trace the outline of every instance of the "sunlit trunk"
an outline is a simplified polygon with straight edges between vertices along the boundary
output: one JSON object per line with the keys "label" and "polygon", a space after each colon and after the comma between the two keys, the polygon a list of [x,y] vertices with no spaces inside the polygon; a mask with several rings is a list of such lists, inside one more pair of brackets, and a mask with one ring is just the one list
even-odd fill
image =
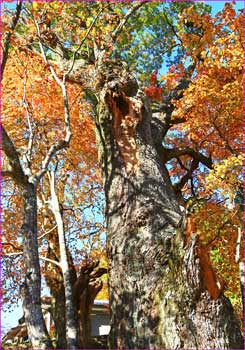
{"label": "sunlit trunk", "polygon": [[[243,348],[243,340],[230,303],[214,283],[213,271],[208,262],[207,269],[200,257],[202,250],[194,235],[185,247],[185,223],[176,200],[167,172],[157,153],[151,131],[151,113],[146,100],[136,97],[131,88],[133,82],[124,75],[120,82],[118,77],[104,86],[100,94],[100,100],[97,111],[97,142],[104,183],[106,201],[107,251],[109,262],[109,283],[111,318],[110,347],[120,349],[188,349],[192,348],[219,349]],[[206,279],[210,273],[212,275],[211,288]]]}
{"label": "sunlit trunk", "polygon": [[21,288],[24,314],[30,340],[34,349],[49,349],[53,347],[49,337],[45,324],[41,308],[41,278],[38,252],[37,229],[37,206],[36,187],[32,184],[27,182],[20,185],[20,190],[21,189],[24,202],[24,215],[22,228],[23,246],[23,254],[25,274],[25,281]]}
{"label": "sunlit trunk", "polygon": [[66,337],[67,345],[68,349],[77,349],[77,332],[76,311],[74,305],[73,299],[72,284],[67,253],[66,242],[65,238],[64,225],[60,209],[58,197],[56,193],[55,188],[54,173],[50,172],[50,177],[51,204],[53,214],[54,214],[57,227],[59,241],[60,259],[60,264],[63,276],[64,289],[65,293],[66,319],[63,321],[66,322]]}

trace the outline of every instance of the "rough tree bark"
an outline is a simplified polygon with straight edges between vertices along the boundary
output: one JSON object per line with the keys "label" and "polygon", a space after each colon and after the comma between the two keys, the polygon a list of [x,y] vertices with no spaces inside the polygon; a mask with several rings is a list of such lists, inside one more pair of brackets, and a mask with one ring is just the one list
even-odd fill
{"label": "rough tree bark", "polygon": [[99,261],[96,262],[88,261],[82,265],[77,275],[77,279],[73,286],[74,302],[76,307],[78,324],[78,331],[79,337],[78,344],[80,348],[91,348],[91,322],[90,317],[92,306],[94,302],[96,296],[103,287],[103,283],[100,277],[108,271],[104,268],[98,267]]}
{"label": "rough tree bark", "polygon": [[[76,272],[70,252],[67,249],[67,256],[71,279],[73,299],[73,303],[75,310],[75,316],[77,331],[77,344],[78,348],[91,348],[91,332],[90,315],[92,306],[95,298],[99,291],[102,289],[103,283],[100,277],[108,271],[104,268],[98,267],[99,262],[85,261],[82,265],[78,272]],[[57,349],[64,349],[68,348],[66,340],[66,305],[64,280],[61,268],[59,265],[60,257],[60,252],[57,232],[56,234],[52,232],[52,236],[49,237],[49,246],[47,254],[45,279],[50,291],[52,298],[51,311],[55,326],[56,338],[56,345]],[[98,348],[96,342],[93,342],[93,348]],[[54,261],[59,264],[53,264]]]}
{"label": "rough tree bark", "polygon": [[41,277],[38,252],[37,229],[37,205],[36,186],[27,181],[22,183],[20,187],[24,201],[24,211],[23,224],[21,228],[23,240],[23,252],[25,271],[25,279],[22,289],[23,310],[29,335],[32,343],[33,348],[42,349],[52,348],[52,344],[49,337],[45,324],[41,308],[41,301],[40,297],[41,293]]}
{"label": "rough tree bark", "polygon": [[[111,323],[110,347],[121,349],[158,349],[162,348],[169,349],[232,349],[243,348],[243,341],[239,327],[229,300],[225,298],[210,263],[207,253],[197,240],[195,232],[191,232],[189,239],[185,237],[185,221],[180,211],[174,190],[170,182],[164,162],[175,154],[188,154],[188,150],[167,150],[162,148],[162,141],[170,121],[172,106],[166,103],[165,114],[152,117],[150,108],[146,99],[141,94],[137,94],[137,84],[132,76],[124,71],[116,63],[106,61],[104,53],[94,44],[94,77],[89,75],[89,62],[76,59],[76,53],[72,62],[67,62],[62,53],[56,61],[66,73],[68,78],[81,84],[86,91],[86,83],[95,90],[95,94],[98,98],[96,122],[98,151],[104,180],[104,188],[106,200],[107,248],[109,263]],[[129,9],[111,36],[113,45],[129,17],[144,3],[138,2]],[[194,160],[193,169],[201,162],[210,162],[191,150]]]}
{"label": "rough tree bark", "polygon": [[9,170],[3,169],[12,176],[22,194],[23,202],[23,223],[21,229],[23,240],[23,257],[25,273],[25,278],[21,290],[21,294],[23,302],[23,308],[29,336],[34,349],[43,349],[52,348],[52,344],[49,337],[45,324],[41,308],[41,278],[38,251],[37,232],[37,196],[36,198],[37,185],[33,178],[33,180],[26,175],[27,169],[24,164],[21,166],[18,154],[13,144],[9,138],[4,128],[2,128],[2,145],[9,162]]}
{"label": "rough tree bark", "polygon": [[187,349],[191,348],[214,349],[234,349],[243,348],[243,341],[239,327],[229,300],[225,298],[217,282],[206,253],[197,241],[195,233],[191,234],[188,243],[185,239],[185,221],[180,211],[173,188],[158,151],[158,144],[150,108],[146,99],[137,94],[137,85],[133,77],[124,73],[121,77],[118,69],[113,69],[114,77],[108,70],[108,64],[101,63],[100,70],[103,81],[100,85],[100,90],[96,121],[99,156],[103,175],[106,201],[107,247],[109,263],[109,270],[111,321],[110,347],[120,349],[134,349],[138,348],[157,349]]}

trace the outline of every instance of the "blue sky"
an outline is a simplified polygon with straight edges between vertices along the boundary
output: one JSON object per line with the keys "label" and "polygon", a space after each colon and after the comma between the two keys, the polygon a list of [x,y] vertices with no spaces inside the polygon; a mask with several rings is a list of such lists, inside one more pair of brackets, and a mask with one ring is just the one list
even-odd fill
{"label": "blue sky", "polygon": [[[232,2],[232,0],[229,0],[225,1],[221,0],[209,1],[204,0],[199,2],[204,2],[207,4],[212,6],[212,13],[214,14],[221,10],[226,2]],[[243,8],[244,6],[244,0],[239,0],[235,2],[237,3],[236,4],[235,8],[238,9]],[[3,0],[3,4],[8,6],[8,8],[10,8],[14,9],[15,7],[15,1],[14,1],[11,3],[4,2],[4,0]],[[197,0],[196,2],[198,2]]]}
{"label": "blue sky", "polygon": [[[7,329],[5,328],[10,326],[13,327],[17,325],[18,324],[18,320],[22,315],[22,310],[20,304],[19,305],[14,308],[13,308],[11,312],[2,312],[2,317],[1,319],[2,323],[1,327],[3,331]],[[233,2],[231,1],[223,1],[217,0],[215,1],[204,1],[204,2],[212,7],[212,14],[214,15],[221,10],[226,2]],[[242,0],[240,0],[236,2],[235,8],[236,10],[244,8],[244,1]],[[11,3],[7,3],[3,1],[2,5],[6,5],[9,8],[14,9],[15,7],[15,2]]]}
{"label": "blue sky", "polygon": [[[226,1],[221,0],[223,1],[218,0],[214,1],[208,1],[204,0],[204,2],[212,7],[212,13],[213,15],[217,13],[218,12],[223,9],[225,3],[228,2],[233,2],[228,0]],[[244,1],[242,0],[238,0],[240,1],[236,1],[235,9],[237,10],[243,8],[244,8]]]}

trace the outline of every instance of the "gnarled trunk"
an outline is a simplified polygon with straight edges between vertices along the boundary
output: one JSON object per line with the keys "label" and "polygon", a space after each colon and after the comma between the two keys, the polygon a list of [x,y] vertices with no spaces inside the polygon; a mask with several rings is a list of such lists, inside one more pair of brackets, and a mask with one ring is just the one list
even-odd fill
{"label": "gnarled trunk", "polygon": [[[135,95],[135,86],[132,82],[132,78],[124,75],[123,79],[118,77],[105,83],[100,95],[97,113],[97,141],[104,182],[106,203],[107,239],[107,250],[109,262],[109,279],[111,319],[110,347],[119,349],[134,348],[157,349],[161,348],[186,349],[192,348],[219,349],[242,348],[243,344],[242,337],[230,303],[218,288],[209,263],[207,269],[200,257],[202,249],[193,235],[186,247],[184,234],[185,224],[166,170],[158,154],[152,134],[151,121],[151,112],[146,100]],[[210,288],[206,279],[210,274],[212,288]]]}
{"label": "gnarled trunk", "polygon": [[85,349],[89,347],[91,342],[91,322],[90,315],[93,304],[96,296],[102,288],[103,284],[99,277],[108,271],[103,268],[98,268],[99,261],[95,262],[89,261],[84,263],[80,270],[78,274],[77,279],[73,286],[74,303],[75,303],[77,314],[78,338],[78,342],[79,348],[83,348]]}
{"label": "gnarled trunk", "polygon": [[25,273],[25,281],[21,288],[23,303],[23,310],[30,340],[34,349],[49,349],[53,347],[49,337],[44,320],[41,308],[41,278],[38,252],[37,229],[37,207],[36,186],[26,181],[20,185],[24,201],[24,215],[22,228],[23,246],[23,253]]}

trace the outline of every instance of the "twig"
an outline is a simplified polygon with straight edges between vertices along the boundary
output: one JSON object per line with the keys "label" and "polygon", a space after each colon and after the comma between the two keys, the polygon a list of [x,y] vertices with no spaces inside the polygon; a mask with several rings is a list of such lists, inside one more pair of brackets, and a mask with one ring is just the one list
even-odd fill
{"label": "twig", "polygon": [[241,239],[242,235],[241,234],[241,228],[239,227],[237,227],[238,231],[237,239],[236,244],[235,260],[236,263],[238,263],[240,262],[240,253]]}
{"label": "twig", "polygon": [[54,227],[49,230],[45,232],[41,235],[36,238],[39,239],[40,239],[47,235],[53,231],[57,228],[57,225],[54,226]]}
{"label": "twig", "polygon": [[163,10],[163,15],[165,19],[165,20],[170,27],[172,31],[176,37],[181,43],[183,46],[183,42],[182,40],[177,33],[173,25],[169,20],[165,12]]}
{"label": "twig", "polygon": [[18,247],[13,244],[14,243],[7,242],[3,242],[2,244],[3,248],[5,246],[10,246],[16,250],[21,251],[22,251],[22,247]]}
{"label": "twig", "polygon": [[233,227],[231,220],[236,214],[237,216],[238,211],[235,211],[231,217],[232,218],[228,218],[225,222],[224,221],[220,227],[219,226],[218,232],[213,239],[211,239],[208,243],[207,242],[205,246],[208,247],[218,238],[219,238],[220,234],[221,234],[221,230],[228,224],[232,225]]}
{"label": "twig", "polygon": [[2,255],[3,257],[7,257],[18,256],[23,255],[23,252],[19,252],[5,253],[3,251]]}
{"label": "twig", "polygon": [[56,265],[57,266],[61,268],[61,264],[58,262],[54,260],[41,256],[39,258],[42,260],[49,262]]}

